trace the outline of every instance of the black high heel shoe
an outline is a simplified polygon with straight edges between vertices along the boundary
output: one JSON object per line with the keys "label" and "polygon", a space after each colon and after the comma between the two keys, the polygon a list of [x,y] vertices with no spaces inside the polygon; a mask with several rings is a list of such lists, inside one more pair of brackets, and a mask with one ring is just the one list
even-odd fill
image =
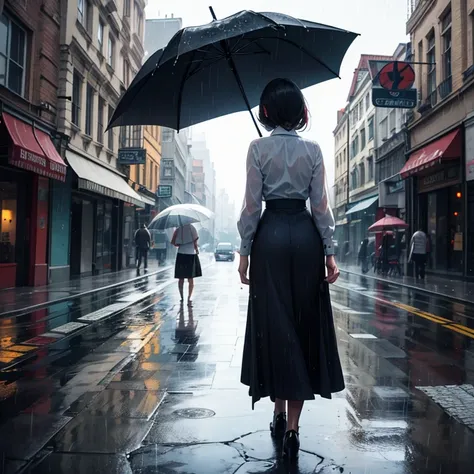
{"label": "black high heel shoe", "polygon": [[290,430],[285,433],[283,444],[283,453],[290,461],[294,460],[298,457],[299,447],[300,449],[299,433],[294,430]]}
{"label": "black high heel shoe", "polygon": [[286,412],[282,412],[278,414],[274,413],[273,420],[272,424],[270,422],[270,427],[271,435],[275,437],[283,437],[285,433],[287,424],[286,416]]}

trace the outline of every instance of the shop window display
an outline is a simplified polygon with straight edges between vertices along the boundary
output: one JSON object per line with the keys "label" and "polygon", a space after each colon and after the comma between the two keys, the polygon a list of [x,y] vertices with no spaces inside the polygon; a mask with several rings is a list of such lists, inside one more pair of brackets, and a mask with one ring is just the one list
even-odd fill
{"label": "shop window display", "polygon": [[16,183],[0,182],[0,213],[1,217],[0,228],[0,263],[15,263],[16,232],[17,220],[17,190]]}

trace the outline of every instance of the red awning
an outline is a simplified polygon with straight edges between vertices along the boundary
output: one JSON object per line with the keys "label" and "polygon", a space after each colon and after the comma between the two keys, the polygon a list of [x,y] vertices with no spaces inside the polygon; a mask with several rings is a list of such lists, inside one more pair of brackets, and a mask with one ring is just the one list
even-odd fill
{"label": "red awning", "polygon": [[458,129],[429,144],[423,148],[413,153],[405,164],[400,173],[401,176],[404,180],[410,176],[415,175],[440,163],[445,160],[450,160],[460,158],[461,154],[461,141],[460,130]]}
{"label": "red awning", "polygon": [[20,120],[6,113],[2,113],[2,117],[12,141],[12,146],[9,155],[9,163],[13,165],[36,173],[40,175],[59,180],[64,182],[66,177],[66,165],[56,150],[50,138],[47,134]]}

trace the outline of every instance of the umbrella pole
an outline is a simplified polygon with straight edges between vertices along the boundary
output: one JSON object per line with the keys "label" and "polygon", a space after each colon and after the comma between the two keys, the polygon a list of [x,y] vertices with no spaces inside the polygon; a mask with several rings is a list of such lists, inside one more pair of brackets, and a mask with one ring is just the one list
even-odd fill
{"label": "umbrella pole", "polygon": [[[251,117],[254,124],[260,137],[262,137],[262,134],[253,113],[252,112],[251,107],[239,74],[236,67],[234,60],[231,53],[228,48],[226,41],[221,41],[221,45],[226,56],[227,61],[232,72],[235,78],[241,93]],[[209,6],[210,11],[214,21],[217,20],[213,7]]]}

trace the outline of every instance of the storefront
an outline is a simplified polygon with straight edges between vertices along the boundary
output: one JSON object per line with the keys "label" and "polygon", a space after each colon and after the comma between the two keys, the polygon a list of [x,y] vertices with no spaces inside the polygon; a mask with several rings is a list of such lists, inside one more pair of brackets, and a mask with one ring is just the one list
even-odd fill
{"label": "storefront", "polygon": [[461,165],[462,149],[462,137],[460,129],[456,129],[413,153],[401,171],[402,178],[414,177],[414,187],[416,203],[416,211],[412,230],[421,229],[427,233],[429,240],[428,270],[437,273],[447,273],[459,275],[463,275],[464,269],[465,212],[462,169]]}
{"label": "storefront", "polygon": [[349,250],[354,260],[358,253],[360,245],[363,239],[369,236],[368,229],[375,221],[377,209],[378,196],[372,196],[356,203],[349,203],[350,209],[346,212],[349,222],[349,236],[350,248]]}
{"label": "storefront", "polygon": [[465,165],[466,187],[465,191],[466,195],[466,276],[470,278],[474,278],[474,111],[467,118],[464,124],[465,130]]}
{"label": "storefront", "polygon": [[19,286],[38,286],[48,284],[48,259],[49,213],[49,180],[65,181],[67,168],[53,144],[49,135],[45,130],[38,128],[40,125],[4,111],[1,116],[0,133],[0,288]]}
{"label": "storefront", "polygon": [[71,275],[78,275],[98,274],[122,269],[128,253],[124,249],[129,247],[133,230],[131,220],[124,218],[135,212],[135,206],[140,207],[144,206],[143,200],[126,182],[123,175],[99,162],[87,158],[68,149],[66,156],[68,162],[74,172],[71,211]]}

